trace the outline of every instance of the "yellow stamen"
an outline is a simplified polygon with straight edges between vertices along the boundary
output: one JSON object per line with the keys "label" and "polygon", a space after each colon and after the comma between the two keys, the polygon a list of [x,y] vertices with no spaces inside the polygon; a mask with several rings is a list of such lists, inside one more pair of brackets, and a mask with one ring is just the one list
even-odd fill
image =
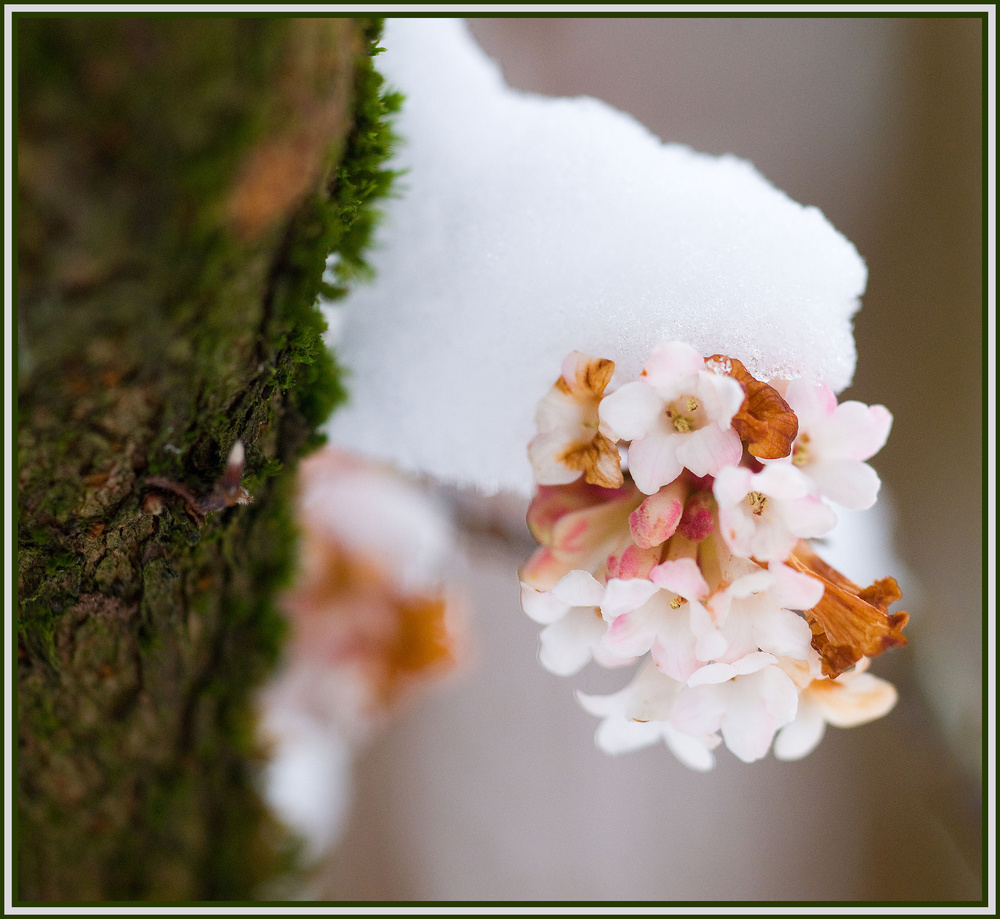
{"label": "yellow stamen", "polygon": [[759,492],[750,492],[747,496],[752,512],[756,516],[760,516],[763,512],[767,505],[768,501],[766,496]]}
{"label": "yellow stamen", "polygon": [[808,451],[809,438],[807,434],[802,434],[797,440],[793,449],[792,460],[793,464],[799,466],[806,465],[809,461],[809,449]]}

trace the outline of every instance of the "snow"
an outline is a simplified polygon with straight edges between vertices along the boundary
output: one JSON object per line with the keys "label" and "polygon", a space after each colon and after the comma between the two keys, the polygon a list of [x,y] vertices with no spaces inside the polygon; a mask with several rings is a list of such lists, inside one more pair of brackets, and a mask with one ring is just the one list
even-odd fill
{"label": "snow", "polygon": [[724,353],[740,359],[758,378],[808,376],[839,390],[850,384],[856,358],[850,324],[866,284],[866,267],[852,245],[813,207],[802,207],[765,181],[750,164],[731,156],[714,157],[662,142],[634,119],[593,98],[557,99],[511,91],[458,19],[388,19],[377,65],[391,86],[407,95],[396,129],[403,138],[391,167],[408,170],[398,183],[399,196],[388,201],[371,259],[377,279],[329,310],[335,318],[337,355],[349,370],[350,404],[332,417],[328,430],[334,443],[393,463],[403,470],[491,494],[504,489],[528,495],[533,484],[525,446],[534,434],[534,407],[559,374],[561,360],[574,349],[617,362],[614,386],[636,377],[652,348],[663,340],[685,340],[704,354]]}

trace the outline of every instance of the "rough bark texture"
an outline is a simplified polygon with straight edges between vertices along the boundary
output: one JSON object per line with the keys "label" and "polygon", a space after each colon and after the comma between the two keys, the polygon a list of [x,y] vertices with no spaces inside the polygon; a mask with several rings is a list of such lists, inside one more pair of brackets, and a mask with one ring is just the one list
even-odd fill
{"label": "rough bark texture", "polygon": [[[385,186],[386,172],[350,172],[348,161],[374,157],[363,145],[379,132],[370,122],[386,108],[369,61],[378,24],[356,19],[232,19],[17,18],[18,396],[17,900],[243,899],[254,895],[279,866],[283,839],[255,795],[252,692],[274,661],[283,627],[271,601],[287,570],[293,538],[286,514],[290,469],[340,394],[336,369],[319,342],[322,323],[314,307],[327,252],[343,248],[343,273],[359,263],[356,246],[368,220],[359,204]],[[211,490],[237,437],[247,446],[244,483],[255,501],[196,518],[171,491],[149,487],[148,477],[168,477],[199,495]]]}

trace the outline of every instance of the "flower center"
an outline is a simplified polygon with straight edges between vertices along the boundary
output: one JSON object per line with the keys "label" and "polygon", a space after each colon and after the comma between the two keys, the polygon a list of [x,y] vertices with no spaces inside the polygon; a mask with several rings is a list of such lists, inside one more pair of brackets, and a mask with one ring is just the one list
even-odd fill
{"label": "flower center", "polygon": [[678,433],[688,433],[700,426],[696,414],[701,406],[695,397],[689,395],[680,397],[668,405],[665,411],[666,416],[671,422]]}
{"label": "flower center", "polygon": [[677,596],[670,601],[669,605],[671,609],[676,610],[678,609],[686,602],[684,598]]}
{"label": "flower center", "polygon": [[766,508],[768,501],[766,496],[759,492],[750,492],[747,496],[747,500],[750,504],[751,512],[756,516],[761,516]]}
{"label": "flower center", "polygon": [[793,464],[797,466],[807,465],[810,460],[810,452],[808,448],[809,442],[809,438],[808,434],[802,433],[796,441],[793,449],[792,460]]}

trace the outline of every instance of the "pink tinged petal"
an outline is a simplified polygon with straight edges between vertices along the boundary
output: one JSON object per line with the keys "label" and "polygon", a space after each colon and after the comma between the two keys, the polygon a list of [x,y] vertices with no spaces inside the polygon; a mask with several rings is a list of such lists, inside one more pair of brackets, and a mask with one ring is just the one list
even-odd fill
{"label": "pink tinged petal", "polygon": [[722,631],[727,643],[725,650],[715,656],[715,660],[731,664],[758,650],[758,642],[755,632],[755,627],[752,611],[748,613],[748,606],[752,610],[754,604],[747,600],[736,600],[732,605],[729,615],[721,626]]}
{"label": "pink tinged petal", "polygon": [[643,549],[635,545],[628,545],[620,555],[610,555],[607,560],[607,578],[612,579],[647,579],[650,572],[659,562],[660,553],[658,547]]}
{"label": "pink tinged petal", "polygon": [[656,639],[650,649],[653,662],[666,675],[681,682],[688,682],[690,677],[704,665],[695,654],[696,641],[685,616],[675,618],[667,625],[662,624],[658,630]]}
{"label": "pink tinged petal", "polygon": [[553,595],[568,605],[574,607],[596,607],[600,605],[605,592],[605,586],[587,572],[580,570],[573,570],[564,576],[552,589]]}
{"label": "pink tinged petal", "polygon": [[722,721],[721,732],[727,746],[736,756],[745,762],[753,762],[765,756],[769,749],[776,730],[794,719],[798,703],[798,692],[792,680],[779,667],[768,667],[748,676],[740,677],[729,686],[727,711]]}
{"label": "pink tinged petal", "polygon": [[758,568],[735,579],[728,589],[733,596],[742,599],[769,589],[775,584],[775,576],[772,571]]}
{"label": "pink tinged petal", "polygon": [[797,571],[779,562],[772,561],[768,567],[768,572],[773,582],[771,593],[776,602],[785,609],[801,611],[811,609],[819,603],[824,591],[823,584],[818,579]]}
{"label": "pink tinged petal", "polygon": [[[677,729],[667,722],[662,728],[664,740],[667,746],[676,757],[685,765],[694,770],[701,772],[711,771],[715,765],[715,759],[707,740],[692,736]],[[720,742],[716,738],[713,746]]]}
{"label": "pink tinged petal", "polygon": [[816,680],[808,691],[811,699],[819,705],[826,721],[837,727],[853,727],[880,718],[892,710],[898,698],[898,694],[894,686],[886,681],[867,673],[843,674],[838,680]]}
{"label": "pink tinged petal", "polygon": [[874,469],[866,463],[854,460],[830,461],[819,460],[803,467],[804,471],[816,484],[822,494],[831,501],[851,510],[865,510],[874,505],[880,488],[880,479]]}
{"label": "pink tinged petal", "polygon": [[794,721],[779,730],[774,741],[774,754],[777,759],[788,761],[801,759],[814,750],[821,740],[825,732],[826,723],[819,709],[808,701],[804,694],[800,699],[798,712]]}
{"label": "pink tinged petal", "polygon": [[544,486],[540,487],[529,506],[526,518],[529,530],[536,541],[544,545],[550,545],[553,529],[560,519],[570,513],[593,507],[606,500],[607,491],[580,481],[571,488]]}
{"label": "pink tinged petal", "polygon": [[733,417],[740,409],[745,397],[743,387],[731,376],[703,371],[699,376],[698,394],[704,402],[707,415],[722,429],[728,429]]}
{"label": "pink tinged petal", "polygon": [[705,365],[703,356],[691,346],[682,342],[669,342],[657,346],[651,353],[642,373],[643,380],[658,391],[663,391],[665,398],[672,399],[688,388],[693,389],[699,374],[704,371]]}
{"label": "pink tinged petal", "polygon": [[635,657],[644,654],[651,649],[657,633],[654,622],[654,612],[648,605],[619,615],[613,621],[602,639],[602,646],[618,657]]}
{"label": "pink tinged petal", "polygon": [[769,462],[759,473],[751,475],[750,487],[746,491],[758,491],[772,498],[783,501],[795,500],[807,495],[810,490],[808,478],[793,465],[789,459]]}
{"label": "pink tinged petal", "polygon": [[551,592],[538,590],[522,582],[521,587],[521,604],[524,612],[535,621],[541,624],[548,624],[562,618],[570,608],[569,605],[555,597]]}
{"label": "pink tinged petal", "polygon": [[801,378],[789,381],[784,397],[799,419],[800,431],[810,429],[832,416],[837,407],[837,399],[833,391],[826,384],[812,382]]}
{"label": "pink tinged petal", "polygon": [[754,624],[754,639],[758,647],[779,657],[787,657],[797,660],[806,660],[811,647],[812,631],[804,618],[796,613],[780,608],[772,610],[769,615],[759,617]]}
{"label": "pink tinged petal", "polygon": [[596,571],[606,563],[608,555],[624,540],[628,541],[627,517],[634,505],[629,501],[618,500],[564,515],[552,528],[550,547],[555,556],[567,562],[567,571],[574,568]]}
{"label": "pink tinged petal", "polygon": [[671,710],[670,721],[673,726],[684,733],[698,737],[709,737],[719,730],[726,710],[724,686],[706,685],[701,687],[683,689],[678,695]]}
{"label": "pink tinged petal", "polygon": [[705,600],[709,593],[709,588],[694,558],[686,557],[665,562],[655,567],[650,573],[649,577],[653,583],[670,591],[688,600]]}
{"label": "pink tinged petal", "polygon": [[776,659],[773,655],[765,652],[756,651],[747,654],[732,662],[717,662],[705,665],[687,680],[688,686],[693,687],[702,685],[722,683],[740,676],[752,674],[762,670],[775,663]]}
{"label": "pink tinged petal", "polygon": [[713,492],[720,509],[732,507],[740,503],[753,488],[754,474],[748,469],[744,467],[727,467],[719,471],[714,480],[713,487]]}
{"label": "pink tinged petal", "polygon": [[601,606],[602,615],[606,621],[611,621],[623,614],[643,606],[659,589],[656,585],[646,579],[610,579],[607,584]]}
{"label": "pink tinged petal", "polygon": [[677,456],[677,449],[686,435],[653,431],[647,435],[632,441],[628,451],[628,469],[637,488],[644,494],[651,495],[658,491],[661,487],[675,480],[683,470],[683,465]]}
{"label": "pink tinged petal", "polygon": [[624,385],[601,400],[599,408],[599,418],[601,427],[612,440],[633,440],[643,437],[652,428],[656,426],[663,409],[663,401],[648,384],[641,379]]}
{"label": "pink tinged petal", "polygon": [[640,495],[630,482],[617,489],[609,489],[587,483],[580,479],[566,486],[540,486],[529,507],[526,519],[530,531],[535,540],[545,547],[552,545],[558,525],[568,516],[576,514],[586,520],[590,517],[599,518],[611,508],[618,512],[623,511],[625,517],[639,503]]}
{"label": "pink tinged petal", "polygon": [[757,526],[750,541],[748,554],[761,561],[781,560],[788,557],[800,539],[784,525],[780,519],[775,519],[767,523]]}
{"label": "pink tinged petal", "polygon": [[629,525],[632,536],[638,546],[645,549],[660,545],[676,531],[684,510],[684,504],[688,490],[687,484],[678,479],[665,486],[645,499],[629,517]]}
{"label": "pink tinged petal", "polygon": [[522,585],[526,585],[541,591],[546,591],[551,589],[572,567],[561,558],[557,558],[549,549],[542,548],[536,551],[522,567],[519,571],[519,577]]}
{"label": "pink tinged petal", "polygon": [[891,429],[892,415],[883,405],[870,406],[856,401],[848,401],[839,405],[832,416],[810,433],[811,440],[810,447],[814,444],[820,453],[835,458],[866,460],[879,451],[885,443]]}
{"label": "pink tinged petal", "polygon": [[603,667],[608,669],[622,667],[635,663],[636,657],[622,657],[615,654],[608,650],[599,639],[591,648],[594,661]]}
{"label": "pink tinged petal", "polygon": [[715,475],[721,468],[738,465],[742,457],[742,443],[739,436],[734,429],[728,427],[724,429],[715,424],[710,424],[702,428],[684,435],[676,450],[677,459],[696,476]]}
{"label": "pink tinged petal", "polygon": [[800,538],[808,539],[826,535],[836,524],[837,520],[836,513],[820,499],[812,495],[783,504],[781,509],[786,520],[789,531]]}
{"label": "pink tinged petal", "polygon": [[574,470],[556,458],[563,453],[570,441],[562,430],[539,434],[528,443],[528,456],[533,470],[535,481],[541,485],[559,485],[568,484],[583,476],[583,469]]}
{"label": "pink tinged petal", "polygon": [[561,676],[568,676],[576,673],[590,661],[594,647],[599,643],[607,626],[595,611],[586,609],[573,609],[561,620],[545,627],[540,633],[539,661],[548,671]]}
{"label": "pink tinged petal", "polygon": [[701,604],[696,602],[688,603],[689,611],[689,618],[691,629],[696,638],[695,655],[700,661],[710,661],[722,655],[728,647],[727,637],[722,634],[709,610]]}
{"label": "pink tinged petal", "polygon": [[722,589],[716,590],[707,600],[706,605],[711,613],[715,622],[722,625],[727,621],[733,602],[734,596],[732,592],[732,585]]}

